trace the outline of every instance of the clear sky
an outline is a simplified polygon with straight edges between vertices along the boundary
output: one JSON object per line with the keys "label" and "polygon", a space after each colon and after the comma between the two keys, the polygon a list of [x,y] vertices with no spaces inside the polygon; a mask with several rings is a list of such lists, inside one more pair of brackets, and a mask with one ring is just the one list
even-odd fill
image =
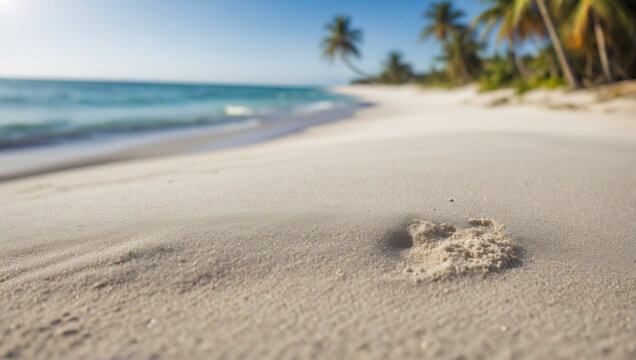
{"label": "clear sky", "polygon": [[[433,39],[419,44],[417,39],[424,22],[421,14],[433,0],[206,0],[0,0],[0,77],[36,77],[216,82],[225,83],[330,85],[349,81],[354,75],[341,64],[331,65],[320,56],[320,40],[325,35],[324,26],[336,13],[352,16],[353,26],[363,29],[364,39],[359,66],[369,72],[377,72],[388,51],[399,50],[418,72],[428,70],[439,52],[439,46]],[[467,13],[466,23],[485,6],[478,0],[456,0],[455,4]]]}

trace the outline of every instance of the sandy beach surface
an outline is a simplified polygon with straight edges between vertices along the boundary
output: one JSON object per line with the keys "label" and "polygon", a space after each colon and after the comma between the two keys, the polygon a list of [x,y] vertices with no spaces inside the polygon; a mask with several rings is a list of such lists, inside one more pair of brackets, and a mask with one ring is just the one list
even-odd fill
{"label": "sandy beach surface", "polygon": [[307,129],[299,134],[249,146],[206,153],[127,161],[0,182],[0,358],[47,359],[315,359],[635,359],[636,351],[636,119],[628,103],[617,111],[583,100],[585,109],[551,109],[532,103],[518,103],[476,96],[472,89],[418,91],[413,88],[351,87],[336,89],[373,105],[358,110],[350,119]]}

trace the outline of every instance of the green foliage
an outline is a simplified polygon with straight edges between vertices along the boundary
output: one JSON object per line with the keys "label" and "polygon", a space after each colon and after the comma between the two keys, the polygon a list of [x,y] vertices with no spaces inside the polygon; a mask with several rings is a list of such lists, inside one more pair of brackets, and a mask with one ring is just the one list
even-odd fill
{"label": "green foliage", "polygon": [[443,45],[444,55],[440,59],[444,60],[447,64],[447,72],[452,82],[459,84],[463,84],[469,82],[478,75],[481,69],[482,62],[478,53],[483,47],[483,43],[476,40],[474,32],[472,29],[465,27],[458,27],[452,32],[450,40]]}
{"label": "green foliage", "polygon": [[328,36],[322,40],[323,55],[332,63],[337,57],[344,62],[353,71],[365,79],[370,79],[367,75],[356,67],[351,62],[351,57],[360,57],[359,45],[362,41],[362,31],[358,29],[353,29],[351,25],[351,19],[346,16],[336,16],[332,22],[328,23],[325,27],[328,32]]}
{"label": "green foliage", "polygon": [[517,73],[515,67],[514,60],[511,59],[512,54],[508,54],[508,57],[501,57],[497,55],[490,59],[485,60],[483,68],[482,75],[479,79],[480,91],[489,91],[498,89],[504,87],[508,87],[512,86],[514,81],[517,77]]}
{"label": "green foliage", "polygon": [[554,78],[562,76],[562,74],[558,66],[557,56],[553,46],[549,45],[539,50],[536,55],[528,59],[528,69],[535,76],[546,78],[554,77]]}
{"label": "green foliage", "polygon": [[[482,92],[510,86],[520,93],[536,88],[553,88],[563,86],[566,78],[571,88],[577,88],[582,77],[584,86],[593,86],[610,81],[636,79],[636,0],[482,0],[489,5],[483,13],[477,15],[470,27],[462,22],[465,13],[456,7],[452,1],[440,1],[430,4],[424,14],[425,24],[418,39],[434,38],[441,43],[442,53],[436,59],[444,64],[444,71],[434,70],[425,74],[413,74],[410,66],[403,62],[400,53],[391,53],[383,68],[382,74],[375,79],[365,78],[361,82],[377,81],[385,83],[398,84],[413,80],[424,86],[452,87],[477,80]],[[361,31],[350,28],[350,20],[346,17],[338,17],[326,27],[331,35],[323,41],[324,55],[331,60],[338,58],[361,74],[350,62],[350,58],[359,56],[359,45],[361,41]],[[484,47],[483,39],[493,30],[497,31],[497,44],[505,40],[509,52],[504,56],[495,55],[491,58],[484,58],[481,52]],[[518,50],[523,42],[538,41],[544,45],[530,55],[521,56]],[[482,33],[481,41],[476,35],[478,31]]]}
{"label": "green foliage", "polygon": [[448,1],[440,1],[442,2],[432,3],[424,13],[424,17],[428,24],[423,29],[420,35],[420,41],[424,40],[429,37],[434,35],[439,41],[446,41],[453,31],[459,26],[458,21],[464,15],[463,11],[454,8],[452,2]]}
{"label": "green foliage", "polygon": [[384,65],[384,69],[382,73],[378,79],[378,82],[392,84],[400,84],[404,83],[408,81],[413,78],[413,73],[410,65],[403,62],[401,53],[394,51],[388,54],[389,55]]}
{"label": "green foliage", "polygon": [[566,83],[564,78],[560,77],[553,77],[543,80],[539,83],[539,86],[542,87],[550,89],[554,89],[559,88],[566,86]]}
{"label": "green foliage", "polygon": [[514,86],[516,94],[520,95],[532,89],[530,82],[528,80],[519,78],[514,81]]}
{"label": "green foliage", "polygon": [[439,58],[447,63],[446,71],[450,81],[457,84],[462,84],[471,81],[478,72],[481,65],[481,60],[477,53],[484,45],[476,40],[472,29],[457,21],[465,15],[462,11],[453,7],[452,3],[448,1],[439,2],[431,4],[423,16],[427,22],[420,36],[420,41],[433,35],[442,42],[444,55]]}
{"label": "green foliage", "polygon": [[423,87],[432,87],[451,88],[455,86],[450,80],[446,72],[433,69],[429,72],[424,74],[420,74],[415,76],[415,82]]}
{"label": "green foliage", "polygon": [[516,78],[514,82],[514,87],[517,94],[522,94],[533,89],[539,88],[554,89],[566,86],[566,82],[564,78],[560,77],[543,78],[539,77],[531,77],[527,79]]}
{"label": "green foliage", "polygon": [[483,29],[482,36],[484,37],[496,26],[498,26],[497,41],[500,42],[505,39],[512,45],[531,37],[541,37],[545,35],[545,29],[541,18],[536,8],[531,6],[520,7],[520,2],[517,0],[483,0],[491,6],[473,20],[472,26],[483,25]]}
{"label": "green foliage", "polygon": [[361,31],[357,29],[352,29],[350,24],[351,22],[349,17],[343,16],[336,16],[333,21],[325,26],[329,34],[322,42],[323,48],[323,55],[331,61],[338,57],[342,58],[359,57],[360,53],[358,45],[361,41],[362,35]]}

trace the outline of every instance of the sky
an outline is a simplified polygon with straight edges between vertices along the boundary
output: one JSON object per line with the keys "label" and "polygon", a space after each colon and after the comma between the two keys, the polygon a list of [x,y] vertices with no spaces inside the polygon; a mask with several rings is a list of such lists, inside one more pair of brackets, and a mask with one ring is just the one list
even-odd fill
{"label": "sky", "polygon": [[[351,16],[353,26],[363,30],[362,58],[356,64],[369,73],[377,73],[390,50],[400,51],[416,71],[427,71],[434,63],[434,58],[440,54],[440,45],[432,39],[418,43],[418,36],[425,23],[422,14],[433,0],[266,0],[0,0],[0,77],[23,78],[57,78],[171,81],[219,83],[303,85],[331,85],[348,82],[356,76],[341,63],[331,64],[320,56],[320,41],[326,34],[324,27],[336,14]],[[466,12],[465,23],[485,8],[480,0],[455,0],[454,4]]]}

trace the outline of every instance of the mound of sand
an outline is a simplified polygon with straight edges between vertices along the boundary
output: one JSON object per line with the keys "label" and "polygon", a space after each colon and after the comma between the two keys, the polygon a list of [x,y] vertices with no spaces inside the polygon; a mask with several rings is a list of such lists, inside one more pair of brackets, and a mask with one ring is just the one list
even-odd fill
{"label": "mound of sand", "polygon": [[517,249],[503,231],[505,227],[489,219],[469,219],[470,228],[457,230],[455,226],[445,223],[437,224],[422,220],[417,220],[407,228],[413,239],[413,248],[408,252],[405,271],[414,274],[419,278],[442,279],[470,273],[479,273],[483,274],[504,269],[510,266],[517,260]]}

